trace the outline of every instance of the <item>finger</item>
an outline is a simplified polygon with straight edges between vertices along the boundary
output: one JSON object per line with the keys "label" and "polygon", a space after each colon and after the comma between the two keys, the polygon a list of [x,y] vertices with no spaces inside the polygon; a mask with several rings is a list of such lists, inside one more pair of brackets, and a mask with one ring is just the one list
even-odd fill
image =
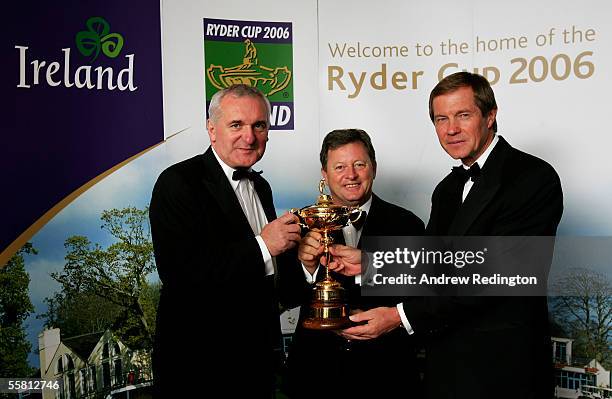
{"label": "finger", "polygon": [[306,235],[306,237],[310,237],[319,242],[322,237],[323,236],[319,233],[314,231],[309,231]]}
{"label": "finger", "polygon": [[335,244],[329,247],[329,252],[335,257],[340,258],[342,257],[342,253],[340,252],[336,246],[338,244]]}
{"label": "finger", "polygon": [[370,327],[366,325],[361,325],[363,326],[355,326],[342,330],[343,335],[344,334],[349,334],[355,336],[362,336],[367,335],[370,331]]}
{"label": "finger", "polygon": [[322,247],[319,242],[319,241],[311,237],[310,237],[307,236],[302,239],[303,243],[314,249],[317,249],[322,248]]}
{"label": "finger", "polygon": [[369,311],[366,311],[358,313],[349,316],[349,319],[354,322],[358,322],[367,321],[371,320],[373,317]]}
{"label": "finger", "polygon": [[318,256],[317,250],[311,247],[307,246],[305,246],[300,244],[300,246],[298,250],[298,255],[301,256],[307,256],[313,259],[317,256]]}
{"label": "finger", "polygon": [[368,335],[358,336],[353,336],[349,335],[348,338],[353,340],[360,341],[370,340],[374,338],[374,337]]}
{"label": "finger", "polygon": [[298,259],[303,262],[309,262],[314,261],[315,257],[313,255],[301,252],[298,252]]}
{"label": "finger", "polygon": [[286,226],[286,230],[290,232],[297,233],[299,234],[301,231],[301,227],[297,224],[289,224],[287,225]]}
{"label": "finger", "polygon": [[354,248],[339,244],[335,244],[330,247],[331,251],[334,256],[344,257],[348,257],[351,253],[353,253],[358,250]]}
{"label": "finger", "polygon": [[289,212],[287,212],[278,218],[281,222],[286,224],[297,223],[299,222],[299,218],[294,214]]}
{"label": "finger", "polygon": [[331,272],[332,271],[339,273],[343,271],[345,269],[343,265],[336,265],[330,264],[329,268]]}
{"label": "finger", "polygon": [[363,340],[363,337],[357,336],[358,335],[347,334],[343,332],[338,333],[343,337],[348,340]]}
{"label": "finger", "polygon": [[301,240],[301,236],[297,233],[290,233],[287,235],[287,239],[294,242],[297,246]]}

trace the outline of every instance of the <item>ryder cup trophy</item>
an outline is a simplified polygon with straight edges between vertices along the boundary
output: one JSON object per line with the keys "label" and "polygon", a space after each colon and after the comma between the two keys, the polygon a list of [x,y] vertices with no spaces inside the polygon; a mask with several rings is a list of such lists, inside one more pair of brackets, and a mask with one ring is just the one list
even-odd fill
{"label": "ryder cup trophy", "polygon": [[362,213],[357,207],[334,205],[331,195],[323,194],[326,183],[322,178],[318,186],[320,194],[316,204],[299,209],[292,209],[291,212],[300,218],[300,226],[322,234],[321,242],[324,247],[324,255],[327,260],[325,268],[325,278],[316,284],[313,290],[313,298],[309,310],[309,316],[303,322],[304,328],[319,330],[333,330],[347,327],[351,324],[345,299],[345,289],[330,276],[328,265],[332,259],[328,248],[333,242],[330,232],[340,230],[349,224],[357,221]]}

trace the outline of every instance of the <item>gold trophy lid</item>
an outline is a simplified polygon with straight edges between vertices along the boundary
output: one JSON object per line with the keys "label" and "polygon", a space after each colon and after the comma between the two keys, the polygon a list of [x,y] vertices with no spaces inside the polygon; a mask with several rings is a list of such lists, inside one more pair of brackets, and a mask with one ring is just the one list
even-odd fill
{"label": "gold trophy lid", "polygon": [[309,215],[315,213],[331,213],[329,212],[344,214],[348,214],[350,211],[350,207],[339,205],[334,205],[332,196],[324,193],[325,186],[327,185],[325,179],[321,179],[319,183],[319,195],[316,204],[302,208],[299,212],[305,215]]}
{"label": "gold trophy lid", "polygon": [[358,207],[344,206],[334,204],[332,196],[323,193],[326,183],[322,178],[319,185],[319,190],[320,194],[316,204],[299,209],[293,209],[290,211],[299,217],[301,226],[315,231],[322,232],[340,229],[349,224],[356,221],[361,216]]}

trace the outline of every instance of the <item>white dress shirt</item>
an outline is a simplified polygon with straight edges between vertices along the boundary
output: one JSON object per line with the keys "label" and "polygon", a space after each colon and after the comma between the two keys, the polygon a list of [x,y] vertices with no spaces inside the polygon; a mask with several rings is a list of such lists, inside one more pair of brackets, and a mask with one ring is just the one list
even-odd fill
{"label": "white dress shirt", "polygon": [[223,162],[213,148],[213,153],[223,170],[238,200],[259,245],[265,265],[265,276],[274,275],[274,260],[269,251],[263,239],[260,235],[262,229],[268,222],[265,212],[254,186],[253,182],[247,178],[243,178],[239,180],[233,180],[232,176],[235,169],[229,166]]}
{"label": "white dress shirt", "polygon": [[[499,135],[495,134],[492,142],[483,153],[473,164],[478,164],[481,169],[482,169],[488,157],[499,140]],[[468,180],[464,186],[462,197],[462,202],[464,201],[472,187],[474,183],[472,179],[468,179]],[[460,166],[467,170],[470,168],[465,165],[461,164]]]}

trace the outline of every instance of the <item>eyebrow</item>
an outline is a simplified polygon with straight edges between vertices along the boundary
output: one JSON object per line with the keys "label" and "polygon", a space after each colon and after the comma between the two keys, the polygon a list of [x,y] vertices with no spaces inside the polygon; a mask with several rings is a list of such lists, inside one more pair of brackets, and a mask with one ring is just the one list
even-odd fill
{"label": "eyebrow", "polygon": [[[451,115],[455,115],[463,113],[471,113],[475,112],[474,110],[466,109],[461,109],[455,112]],[[448,114],[434,114],[434,119],[440,117],[447,117]]]}

